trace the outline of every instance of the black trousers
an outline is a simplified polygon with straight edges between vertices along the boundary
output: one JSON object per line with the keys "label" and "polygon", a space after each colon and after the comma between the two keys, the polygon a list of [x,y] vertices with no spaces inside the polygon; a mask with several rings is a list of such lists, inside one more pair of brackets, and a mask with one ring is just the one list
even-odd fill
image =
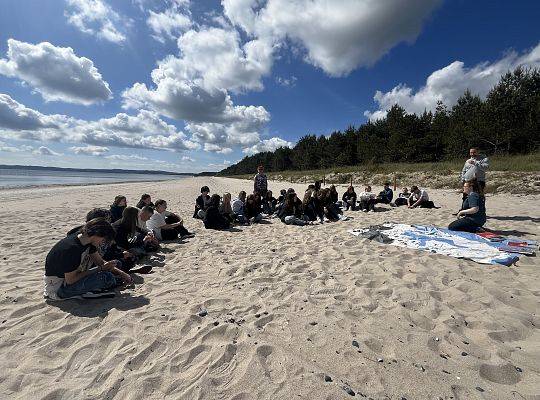
{"label": "black trousers", "polygon": [[466,216],[464,217],[454,221],[449,225],[448,229],[454,231],[461,231],[475,233],[481,226],[472,219],[472,218]]}
{"label": "black trousers", "polygon": [[376,200],[374,199],[370,199],[368,200],[360,200],[360,209],[363,210],[374,210],[374,205],[376,204]]}

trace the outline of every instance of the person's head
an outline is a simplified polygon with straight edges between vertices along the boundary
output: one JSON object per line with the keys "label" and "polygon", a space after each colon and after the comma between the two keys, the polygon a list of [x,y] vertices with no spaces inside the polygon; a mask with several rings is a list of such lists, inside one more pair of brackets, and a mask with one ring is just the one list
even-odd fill
{"label": "person's head", "polygon": [[288,190],[287,188],[287,194],[291,193],[295,193],[295,190],[293,188],[289,188]]}
{"label": "person's head", "polygon": [[262,174],[264,171],[264,167],[263,165],[259,165],[257,169],[258,173]]}
{"label": "person's head", "polygon": [[367,185],[365,187],[365,192],[371,192],[371,186]]}
{"label": "person's head", "polygon": [[318,180],[316,182],[315,180],[314,187],[315,185],[315,190],[319,190],[321,189],[322,181]]}
{"label": "person's head", "polygon": [[408,188],[407,187],[403,187],[402,189],[402,193],[408,193]]}
{"label": "person's head", "polygon": [[309,184],[308,186],[308,190],[314,190],[316,189],[314,184]]}
{"label": "person's head", "polygon": [[141,197],[141,202],[142,202],[147,205],[151,203],[151,196],[148,194],[143,194]]}
{"label": "person's head", "polygon": [[338,193],[337,192],[335,185],[332,185],[329,187],[330,191],[330,192],[334,193]]}
{"label": "person's head", "polygon": [[247,195],[246,203],[249,204],[254,204],[256,200],[255,195],[251,194],[248,197]]}
{"label": "person's head", "polygon": [[154,213],[154,209],[150,206],[145,206],[140,210],[139,215],[140,219],[144,222],[148,221],[153,214]]}
{"label": "person's head", "polygon": [[286,189],[281,189],[280,191],[280,195],[283,196],[285,196],[287,192]]}
{"label": "person's head", "polygon": [[140,210],[135,207],[126,207],[123,211],[121,220],[120,224],[126,228],[129,232],[134,233],[136,229],[138,221],[139,211]]}
{"label": "person's head", "polygon": [[293,190],[293,192],[287,192],[285,202],[285,206],[287,207],[291,207],[294,205],[296,198],[296,194]]}
{"label": "person's head", "polygon": [[479,154],[479,150],[476,148],[472,148],[469,150],[469,154],[471,158],[477,158]]}
{"label": "person's head", "polygon": [[245,191],[240,191],[238,195],[238,198],[243,202],[247,201],[246,200],[246,195],[247,195]]}
{"label": "person's head", "polygon": [[310,201],[312,194],[312,190],[308,189],[309,190],[306,190],[304,195],[303,200],[302,202],[305,207]]}
{"label": "person's head", "polygon": [[471,193],[471,192],[475,192],[483,196],[483,192],[477,180],[473,179],[475,180],[471,180],[464,182],[463,187],[463,193],[467,194],[467,195]]}
{"label": "person's head", "polygon": [[223,196],[223,203],[226,204],[230,204],[231,200],[231,194],[229,193],[224,193]]}
{"label": "person's head", "polygon": [[98,218],[103,218],[109,222],[111,221],[111,213],[109,210],[101,208],[95,208],[93,209],[87,213],[86,218],[86,222],[88,222],[93,219]]}
{"label": "person's head", "polygon": [[210,192],[210,190],[208,186],[202,186],[200,192],[201,190],[201,194],[206,195],[208,195]]}
{"label": "person's head", "polygon": [[354,188],[352,185],[348,187],[347,192],[350,193],[354,193]]}
{"label": "person's head", "polygon": [[115,236],[115,232],[113,228],[109,222],[103,218],[94,218],[86,223],[81,230],[82,235],[88,237],[90,243],[96,247],[100,247],[105,243],[113,240]]}
{"label": "person's head", "polygon": [[221,198],[218,194],[213,194],[210,199],[210,206],[217,207],[219,207]]}
{"label": "person's head", "polygon": [[113,204],[113,206],[117,206],[124,207],[127,205],[127,201],[126,197],[122,195],[119,195],[115,197]]}
{"label": "person's head", "polygon": [[164,212],[167,208],[167,203],[166,201],[162,199],[158,199],[155,203],[155,210],[159,213],[160,213]]}
{"label": "person's head", "polygon": [[414,185],[412,186],[411,187],[411,192],[414,193],[418,193],[420,192],[420,188],[419,190],[418,186]]}
{"label": "person's head", "polygon": [[266,193],[266,199],[271,200],[273,196],[273,194],[271,190],[268,190]]}
{"label": "person's head", "polygon": [[390,185],[390,183],[389,182],[385,182],[384,185],[384,189],[389,189]]}

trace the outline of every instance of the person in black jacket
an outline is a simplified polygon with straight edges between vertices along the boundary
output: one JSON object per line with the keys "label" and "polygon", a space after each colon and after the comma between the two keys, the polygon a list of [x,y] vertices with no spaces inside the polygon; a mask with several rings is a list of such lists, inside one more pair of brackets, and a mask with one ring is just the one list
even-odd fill
{"label": "person in black jacket", "polygon": [[345,208],[347,211],[350,207],[352,211],[356,211],[357,197],[353,186],[349,186],[347,190],[343,195],[342,197],[343,205]]}
{"label": "person in black jacket", "polygon": [[338,201],[339,199],[339,196],[336,188],[335,185],[332,185],[329,187],[331,200],[335,205]]}
{"label": "person in black jacket", "polygon": [[310,223],[303,217],[303,213],[302,202],[298,198],[295,192],[288,192],[284,203],[278,214],[278,216],[282,222],[288,225],[295,225],[304,226]]}
{"label": "person in black jacket", "polygon": [[230,221],[226,217],[220,213],[220,197],[217,193],[211,196],[208,208],[206,210],[203,222],[206,229],[213,229],[217,230],[230,229],[231,225]]}
{"label": "person in black jacket", "polygon": [[117,195],[119,196],[116,196],[114,201],[110,208],[111,216],[111,222],[114,222],[118,220],[122,217],[123,210],[125,209],[127,205],[127,201],[126,197],[122,195]]}
{"label": "person in black jacket", "polygon": [[206,211],[209,206],[210,200],[210,195],[209,197],[210,190],[207,186],[203,186],[201,189],[201,195],[197,197],[195,207],[193,218],[202,219],[204,219],[204,216]]}
{"label": "person in black jacket", "polygon": [[247,197],[244,209],[245,209],[245,215],[250,223],[256,223],[260,222],[263,218],[261,212],[261,206],[258,200],[258,195],[251,194]]}
{"label": "person in black jacket", "polygon": [[274,198],[271,190],[268,190],[264,199],[263,206],[263,212],[266,214],[271,215],[275,213],[276,212],[277,200]]}
{"label": "person in black jacket", "polygon": [[380,192],[375,201],[376,205],[378,203],[389,204],[392,202],[393,198],[393,191],[390,187],[390,183],[386,182],[384,185],[383,191]]}

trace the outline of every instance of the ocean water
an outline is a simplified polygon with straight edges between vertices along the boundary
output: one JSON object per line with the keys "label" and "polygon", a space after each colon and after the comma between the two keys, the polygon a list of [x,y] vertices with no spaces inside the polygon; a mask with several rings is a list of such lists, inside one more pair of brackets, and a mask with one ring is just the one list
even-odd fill
{"label": "ocean water", "polygon": [[12,169],[4,169],[0,168],[0,189],[26,187],[54,185],[69,185],[94,184],[139,181],[151,181],[181,179],[186,176],[158,174],[117,173],[95,172],[54,171],[42,170]]}

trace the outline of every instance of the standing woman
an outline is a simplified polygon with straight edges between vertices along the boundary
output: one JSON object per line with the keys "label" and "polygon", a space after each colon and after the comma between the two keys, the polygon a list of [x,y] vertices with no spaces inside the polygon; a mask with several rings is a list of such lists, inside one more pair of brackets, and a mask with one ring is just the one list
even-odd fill
{"label": "standing woman", "polygon": [[117,195],[119,196],[116,196],[114,201],[110,208],[111,216],[111,222],[114,222],[118,220],[123,217],[122,216],[123,212],[127,205],[127,201],[126,197],[122,195]]}
{"label": "standing woman", "polygon": [[463,193],[467,196],[463,201],[461,209],[457,214],[458,219],[450,224],[448,228],[449,230],[470,232],[474,233],[486,223],[486,216],[485,197],[482,189],[477,180],[473,180],[471,181],[466,181],[463,185]]}

